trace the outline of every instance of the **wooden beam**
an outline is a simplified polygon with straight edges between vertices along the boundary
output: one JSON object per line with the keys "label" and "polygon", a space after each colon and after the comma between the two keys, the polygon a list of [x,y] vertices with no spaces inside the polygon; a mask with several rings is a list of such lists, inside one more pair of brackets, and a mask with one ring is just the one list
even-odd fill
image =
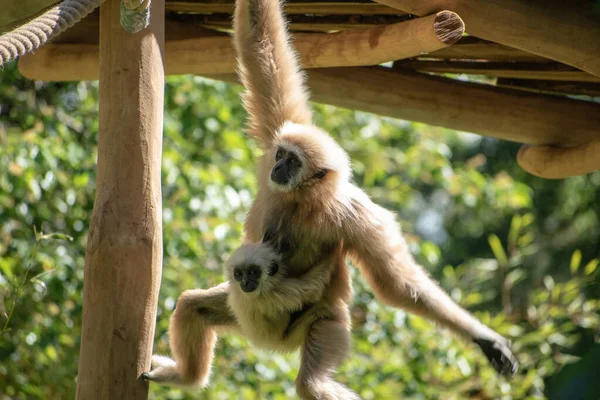
{"label": "wooden beam", "polygon": [[436,51],[429,54],[423,54],[420,58],[438,59],[471,60],[479,60],[503,62],[548,62],[549,60],[534,54],[492,42],[484,40],[471,36],[464,36],[460,41],[453,45]]}
{"label": "wooden beam", "polygon": [[[364,0],[362,1],[331,1],[327,2],[295,1],[286,2],[285,7],[285,13],[289,15],[298,14],[342,15],[347,15],[351,14],[360,15],[400,15],[405,13],[393,8],[383,5]],[[223,13],[232,14],[234,7],[234,0],[218,1],[173,1],[167,0],[166,5],[166,10],[171,11],[197,13]]]}
{"label": "wooden beam", "polygon": [[534,80],[522,79],[500,78],[496,80],[496,86],[501,87],[506,87],[545,93],[553,93],[590,96],[600,96],[600,82],[583,82],[561,81],[554,81]]}
{"label": "wooden beam", "polygon": [[520,166],[531,174],[548,179],[559,179],[581,175],[600,170],[600,140],[596,140],[579,146],[567,148],[563,147],[545,146],[537,146],[523,145],[519,151],[517,159]]}
{"label": "wooden beam", "polygon": [[[464,30],[464,26],[458,16],[451,12],[441,12],[436,14],[391,25],[364,30],[347,31],[331,34],[295,34],[294,46],[298,49],[302,65],[307,68],[345,66],[375,65],[393,60],[415,56],[423,52],[431,52],[449,45],[457,41]],[[93,44],[68,44],[57,43],[44,46],[34,53],[21,58],[18,65],[23,75],[32,79],[51,80],[93,80],[98,78],[98,46]],[[189,36],[178,35],[179,39],[166,41],[166,73],[171,74],[218,74],[235,72],[235,53],[229,36],[198,37],[189,31]]]}
{"label": "wooden beam", "polygon": [[575,81],[584,82],[600,82],[600,78],[583,71],[575,69],[569,66],[562,64],[553,62],[547,63],[521,63],[499,62],[459,61],[435,61],[413,60],[403,60],[395,63],[397,66],[423,72],[446,73],[480,75],[492,77],[549,80]]}
{"label": "wooden beam", "polygon": [[[347,14],[339,15],[292,15],[285,16],[288,22],[288,28],[292,31],[308,31],[323,32],[354,29],[362,29],[401,22],[410,19],[406,14],[396,15],[351,15]],[[176,14],[169,17],[172,19],[204,27],[226,31],[232,31],[232,16],[228,14]]]}
{"label": "wooden beam", "polygon": [[600,13],[594,10],[595,1],[576,2],[560,0],[504,0],[500,1],[478,0],[374,0],[377,2],[416,15],[427,15],[437,11],[446,9],[456,11],[465,22],[469,34],[567,64],[600,77]]}
{"label": "wooden beam", "polygon": [[[600,104],[554,96],[544,95],[517,90],[497,88],[493,86],[458,81],[440,77],[382,67],[332,68],[307,70],[312,101],[351,109],[364,111],[390,117],[420,122],[512,141],[531,144],[561,144],[569,146],[581,145],[597,139],[600,134]],[[238,82],[234,74],[208,77],[232,83]]]}
{"label": "wooden beam", "polygon": [[455,80],[407,71],[401,71],[379,67],[375,68],[332,68],[307,70],[314,101],[439,126],[527,144],[549,144],[580,145],[600,137],[600,104],[554,96],[538,94]]}
{"label": "wooden beam", "polygon": [[152,0],[150,26],[135,34],[127,34],[120,25],[120,0],[108,0],[101,6],[100,27],[100,64],[99,135],[96,197],[90,223],[85,265],[83,304],[83,322],[76,396],[78,400],[124,399],[133,400],[147,399],[149,385],[138,377],[149,369],[155,326],[156,312],[162,265],[162,246],[161,157],[163,117],[164,66],[164,0]]}
{"label": "wooden beam", "polygon": [[[59,0],[4,0],[2,3],[2,12],[0,12],[0,32],[7,32],[23,24],[40,15],[48,9],[56,4]],[[390,8],[385,6],[377,5],[383,7]],[[390,9],[393,11],[397,11],[399,10]]]}
{"label": "wooden beam", "polygon": [[305,68],[375,65],[398,59],[407,58],[426,52],[430,52],[450,45],[458,41],[464,32],[464,24],[458,15],[449,11],[441,11],[436,14],[395,24],[368,29],[353,30],[330,34],[319,34],[295,35],[294,45],[300,54],[301,65]]}

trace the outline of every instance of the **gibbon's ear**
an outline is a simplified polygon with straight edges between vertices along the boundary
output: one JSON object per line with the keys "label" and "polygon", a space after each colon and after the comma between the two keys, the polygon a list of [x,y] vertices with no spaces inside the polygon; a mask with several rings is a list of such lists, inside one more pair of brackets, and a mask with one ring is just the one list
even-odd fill
{"label": "gibbon's ear", "polygon": [[269,276],[273,276],[277,273],[279,269],[279,265],[275,262],[272,262],[268,270],[268,274]]}
{"label": "gibbon's ear", "polygon": [[328,171],[327,169],[321,169],[313,175],[313,178],[317,179],[321,179],[325,177],[327,175]]}

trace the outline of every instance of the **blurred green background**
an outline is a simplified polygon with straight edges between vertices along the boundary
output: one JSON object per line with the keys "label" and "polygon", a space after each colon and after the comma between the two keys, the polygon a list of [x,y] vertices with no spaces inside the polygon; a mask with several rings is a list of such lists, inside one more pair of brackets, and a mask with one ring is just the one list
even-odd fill
{"label": "blurred green background", "polygon": [[[522,367],[511,383],[497,376],[477,348],[461,342],[422,319],[378,304],[354,267],[353,342],[351,355],[336,376],[366,399],[600,399],[600,273],[598,269],[600,226],[600,172],[559,181],[542,180],[524,173],[515,162],[518,144],[315,104],[317,123],[330,131],[351,155],[356,182],[378,203],[397,212],[416,258],[429,270],[454,299],[512,341]],[[87,230],[94,199],[96,147],[98,128],[98,83],[40,83],[21,78],[13,63],[0,72],[0,369],[0,399],[72,399],[75,392],[80,331],[84,258]],[[167,78],[163,167],[164,266],[154,351],[168,353],[167,322],[181,290],[215,285],[223,280],[222,261],[240,244],[242,225],[255,190],[254,164],[259,152],[255,143],[241,134],[245,115],[239,101],[240,88],[196,77],[186,76]],[[298,367],[298,355],[286,356],[257,351],[239,336],[226,336],[219,342],[211,387],[198,394],[151,385],[151,399],[285,399],[294,397],[293,381]]]}

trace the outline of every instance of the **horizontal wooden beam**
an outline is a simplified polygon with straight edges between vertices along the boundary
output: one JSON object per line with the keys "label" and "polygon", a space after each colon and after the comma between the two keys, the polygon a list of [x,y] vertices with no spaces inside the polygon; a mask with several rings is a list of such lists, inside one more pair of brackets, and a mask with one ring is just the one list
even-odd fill
{"label": "horizontal wooden beam", "polygon": [[600,96],[600,82],[583,82],[561,81],[530,80],[525,79],[499,78],[496,82],[496,86],[501,87],[506,87],[539,92],[555,93],[576,95],[595,96]]}
{"label": "horizontal wooden beam", "polygon": [[[461,20],[455,13],[444,11],[430,16],[414,19],[391,25],[364,30],[347,31],[330,34],[296,34],[294,44],[300,55],[301,63],[305,68],[376,65],[392,60],[413,57],[424,52],[431,52],[449,45],[459,40],[465,28]],[[178,38],[166,41],[166,74],[218,74],[235,72],[235,53],[229,36],[198,37],[189,31],[188,39],[184,34],[176,35],[172,31],[167,33],[167,37],[174,36]],[[68,80],[94,80],[99,76],[98,44],[84,44],[56,43],[44,46],[34,53],[20,59],[19,67],[23,75],[32,79],[63,81]]]}
{"label": "horizontal wooden beam", "polygon": [[[288,28],[292,31],[308,31],[323,32],[354,29],[361,29],[393,24],[411,19],[406,14],[392,15],[353,15],[349,14],[337,15],[322,15],[288,14],[286,18],[288,22]],[[170,16],[170,18],[184,22],[213,29],[224,31],[232,31],[232,16],[228,14],[176,14]]]}
{"label": "horizontal wooden beam", "polygon": [[[351,14],[360,15],[397,15],[405,13],[396,9],[383,5],[367,1],[339,1],[321,2],[299,1],[290,1],[285,4],[285,10],[286,14],[309,14],[332,15],[347,15]],[[223,13],[232,14],[234,7],[234,0],[218,1],[219,2],[205,1],[200,2],[194,1],[166,1],[166,11],[202,13]]]}
{"label": "horizontal wooden beam", "polygon": [[452,46],[441,49],[429,54],[423,54],[421,58],[439,59],[470,60],[479,60],[503,62],[548,62],[549,60],[537,55],[525,52],[524,51],[481,39],[471,36],[465,36],[458,42]]}
{"label": "horizontal wooden beam", "polygon": [[550,80],[554,80],[588,82],[600,82],[600,78],[583,71],[574,68],[567,65],[554,62],[544,63],[521,63],[499,62],[459,61],[434,61],[412,60],[402,60],[394,64],[398,66],[423,72],[446,73],[480,75],[492,77]]}
{"label": "horizontal wooden beam", "polygon": [[478,0],[374,0],[377,2],[416,15],[427,15],[437,11],[446,9],[456,11],[463,19],[467,27],[467,32],[478,37],[519,49],[570,65],[600,78],[600,13],[594,10],[596,2],[592,1],[576,2],[560,0],[504,0],[500,1]]}
{"label": "horizontal wooden beam", "polygon": [[309,82],[316,101],[352,109],[361,110],[387,116],[430,124],[528,144],[547,144],[580,145],[596,139],[600,136],[600,104],[553,96],[500,88],[421,74],[410,71],[399,71],[380,67],[376,68],[333,68],[309,70]]}
{"label": "horizontal wooden beam", "polygon": [[[600,104],[596,103],[502,88],[460,81],[408,71],[403,71],[381,67],[311,69],[307,71],[312,100],[321,103],[444,127],[527,144],[558,144],[573,146],[584,144],[597,139],[600,135]],[[232,83],[237,81],[234,74],[208,77]]]}
{"label": "horizontal wooden beam", "polygon": [[596,140],[589,143],[574,147],[537,146],[523,145],[519,151],[517,159],[520,166],[531,174],[548,179],[559,179],[581,175],[600,170],[600,140]]}

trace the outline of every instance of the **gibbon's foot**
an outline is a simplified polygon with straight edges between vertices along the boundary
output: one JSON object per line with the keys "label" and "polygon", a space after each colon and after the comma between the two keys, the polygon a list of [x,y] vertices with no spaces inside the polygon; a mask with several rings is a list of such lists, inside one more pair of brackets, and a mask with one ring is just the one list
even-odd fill
{"label": "gibbon's foot", "polygon": [[492,365],[498,373],[510,379],[514,377],[519,367],[519,362],[510,350],[508,341],[493,340],[493,339],[478,338],[473,340],[481,349]]}
{"label": "gibbon's foot", "polygon": [[168,357],[157,355],[153,355],[151,361],[151,370],[142,374],[141,378],[146,381],[150,381],[166,383],[172,383],[174,384],[181,383],[179,373],[176,366],[176,362]]}

